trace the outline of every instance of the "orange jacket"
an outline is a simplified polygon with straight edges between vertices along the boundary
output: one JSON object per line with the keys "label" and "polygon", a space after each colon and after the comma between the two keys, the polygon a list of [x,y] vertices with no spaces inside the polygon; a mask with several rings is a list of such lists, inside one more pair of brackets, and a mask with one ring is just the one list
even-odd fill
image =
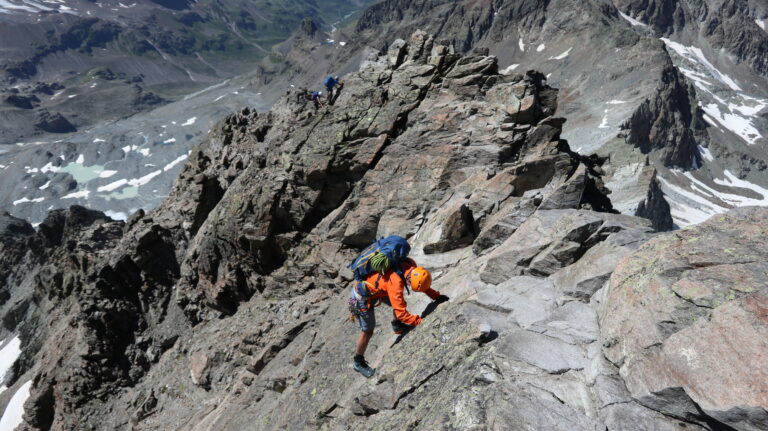
{"label": "orange jacket", "polygon": [[[399,275],[392,270],[388,270],[385,274],[373,273],[368,276],[365,280],[371,293],[371,301],[374,302],[380,299],[388,298],[393,310],[394,317],[406,324],[414,326],[418,325],[422,320],[420,316],[409,313],[407,309],[407,304],[404,298],[404,294],[405,282]],[[430,288],[423,292],[433,300],[440,296],[439,292]]]}

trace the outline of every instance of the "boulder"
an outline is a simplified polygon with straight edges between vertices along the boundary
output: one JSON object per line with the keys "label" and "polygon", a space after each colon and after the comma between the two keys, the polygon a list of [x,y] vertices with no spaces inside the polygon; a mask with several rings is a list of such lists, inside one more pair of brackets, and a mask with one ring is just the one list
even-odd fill
{"label": "boulder", "polygon": [[4,102],[21,109],[33,109],[35,105],[41,101],[34,95],[9,94],[4,98]]}
{"label": "boulder", "polygon": [[49,133],[66,133],[75,132],[76,130],[75,126],[70,123],[61,113],[51,113],[45,110],[38,113],[34,125],[37,128]]}
{"label": "boulder", "polygon": [[441,208],[430,220],[424,227],[425,237],[423,238],[424,244],[423,249],[426,254],[445,252],[472,244],[476,235],[477,227],[471,211],[464,202],[458,202],[452,205]]}
{"label": "boulder", "polygon": [[653,236],[650,223],[646,223],[636,218],[617,216],[605,216],[609,219],[595,234],[596,239],[602,236],[608,236],[585,252],[578,262],[563,268],[554,273],[551,278],[558,293],[560,303],[572,300],[588,302],[594,293],[603,286],[609,278],[619,261],[633,252]]}
{"label": "boulder", "polygon": [[597,213],[575,210],[550,210],[534,212],[505,242],[489,255],[489,259],[485,267],[481,272],[481,279],[486,282],[497,284],[515,275],[553,273],[556,269],[573,263],[581,254],[581,244],[600,227],[604,219]]}

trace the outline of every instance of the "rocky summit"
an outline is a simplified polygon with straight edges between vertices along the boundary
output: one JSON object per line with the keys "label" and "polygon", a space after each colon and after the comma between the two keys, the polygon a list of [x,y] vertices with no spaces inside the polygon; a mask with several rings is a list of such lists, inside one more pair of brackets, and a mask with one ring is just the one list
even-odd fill
{"label": "rocky summit", "polygon": [[[766,390],[768,285],[765,280],[768,209],[740,208],[685,230],[659,234],[649,219],[617,213],[602,176],[604,158],[579,156],[561,136],[566,119],[558,116],[558,93],[540,72],[499,74],[498,60],[482,48],[461,56],[451,43],[419,31],[364,59],[359,72],[348,74],[334,102],[316,108],[300,91],[289,91],[265,114],[244,108],[219,122],[189,156],[168,197],[155,210],[135,212],[125,223],[79,206],[51,212],[38,228],[7,214],[0,215],[0,263],[2,335],[17,341],[20,353],[7,374],[0,404],[19,412],[18,430],[576,430],[759,430],[768,427]],[[395,337],[384,324],[376,330],[366,356],[377,373],[368,380],[352,370],[353,345],[360,329],[346,318],[352,274],[345,266],[372,240],[392,234],[408,237],[414,259],[433,273],[433,287],[451,299],[439,305],[417,292],[406,296],[411,312],[422,314],[424,322],[406,335]],[[387,322],[387,306],[378,309],[379,321]]]}

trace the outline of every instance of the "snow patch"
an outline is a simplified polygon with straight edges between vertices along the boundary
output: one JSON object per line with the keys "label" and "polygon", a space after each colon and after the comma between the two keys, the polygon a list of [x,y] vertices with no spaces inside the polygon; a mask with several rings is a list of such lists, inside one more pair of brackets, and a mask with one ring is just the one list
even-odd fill
{"label": "snow patch", "polygon": [[22,203],[29,203],[27,202],[38,203],[44,201],[45,198],[43,197],[32,199],[30,199],[25,197],[18,200],[13,201],[11,205],[15,206]]}
{"label": "snow patch", "polygon": [[572,47],[568,49],[568,50],[557,56],[551,57],[548,58],[551,60],[560,60],[564,59],[569,56],[570,52],[572,51],[573,47]]}
{"label": "snow patch", "polygon": [[609,128],[608,119],[608,109],[604,110],[604,115],[600,124],[598,127],[598,128],[602,129]]}
{"label": "snow patch", "polygon": [[196,122],[197,118],[198,117],[194,117],[190,118],[185,122],[180,125],[182,126],[187,126],[192,125]]}
{"label": "snow patch", "polygon": [[128,183],[128,180],[124,179],[119,180],[97,188],[97,192],[110,192]]}
{"label": "snow patch", "polygon": [[31,380],[20,386],[8,403],[0,421],[0,430],[13,430],[23,422],[24,404],[30,394],[30,389],[32,384]]}
{"label": "snow patch", "polygon": [[766,20],[762,20],[756,19],[755,21],[756,23],[761,29],[768,31],[768,30],[766,30]]}
{"label": "snow patch", "polygon": [[168,144],[176,142],[176,139],[174,138],[170,138],[163,141],[164,144]]}
{"label": "snow patch", "polygon": [[88,198],[90,191],[88,190],[81,190],[83,191],[74,192],[66,195],[61,198],[62,199],[83,198]]}
{"label": "snow patch", "polygon": [[140,149],[136,151],[146,157],[150,155],[150,149],[146,148],[142,149]]}
{"label": "snow patch", "polygon": [[188,154],[184,154],[175,159],[164,167],[163,170],[165,172],[171,169],[175,166],[188,158]]}
{"label": "snow patch", "polygon": [[107,142],[105,140],[100,138],[97,138],[93,140],[93,143]]}
{"label": "snow patch", "polygon": [[623,104],[627,103],[626,101],[618,100],[612,100],[608,102],[605,103],[611,105]]}
{"label": "snow patch", "polygon": [[518,43],[519,49],[524,52],[525,50],[525,43],[523,41],[522,37],[520,37]]}
{"label": "snow patch", "polygon": [[115,190],[125,185],[136,187],[142,186],[148,183],[163,172],[162,170],[156,170],[142,177],[133,179],[121,179],[103,186],[97,187],[97,192],[110,192]]}
{"label": "snow patch", "polygon": [[39,190],[44,190],[48,188],[50,186],[51,182],[49,179],[44,185],[39,187]]}
{"label": "snow patch", "polygon": [[714,161],[714,157],[712,156],[711,151],[707,148],[703,147],[700,145],[697,146],[700,155],[702,158],[708,161]]}
{"label": "snow patch", "polygon": [[619,15],[633,26],[647,27],[647,25],[636,19],[619,11]]}
{"label": "snow patch", "polygon": [[129,215],[124,212],[118,212],[110,210],[108,210],[104,212],[105,215],[113,219],[113,220],[126,221]]}
{"label": "snow patch", "polygon": [[546,49],[545,43],[544,45],[543,43],[539,45],[536,49],[537,52],[540,52]]}
{"label": "snow patch", "polygon": [[75,163],[79,164],[83,164],[84,162],[84,155],[82,154],[80,154],[76,160]]}
{"label": "snow patch", "polygon": [[107,178],[111,177],[117,173],[119,171],[111,170],[105,170],[99,173],[99,175],[100,178]]}
{"label": "snow patch", "polygon": [[518,65],[520,64],[512,64],[503,69],[500,73],[503,75],[507,75],[511,73],[520,66]]}
{"label": "snow patch", "polygon": [[154,178],[162,173],[162,170],[157,170],[137,179],[132,179],[128,181],[128,184],[136,187],[144,185],[150,182]]}

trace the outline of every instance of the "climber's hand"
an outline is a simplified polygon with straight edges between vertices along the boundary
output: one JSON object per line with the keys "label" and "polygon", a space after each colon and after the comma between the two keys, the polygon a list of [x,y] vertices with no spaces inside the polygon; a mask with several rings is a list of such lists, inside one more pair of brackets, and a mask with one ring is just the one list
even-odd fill
{"label": "climber's hand", "polygon": [[434,301],[436,304],[441,304],[445,302],[449,301],[450,298],[448,296],[440,294]]}

